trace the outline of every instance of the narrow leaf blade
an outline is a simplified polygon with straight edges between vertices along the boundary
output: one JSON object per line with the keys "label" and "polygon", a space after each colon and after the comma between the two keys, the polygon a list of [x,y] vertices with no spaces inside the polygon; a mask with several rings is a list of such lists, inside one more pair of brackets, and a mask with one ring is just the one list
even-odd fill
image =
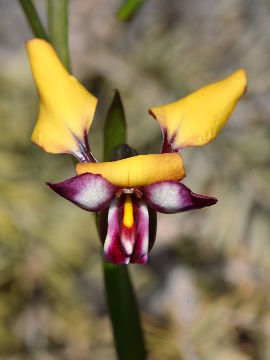
{"label": "narrow leaf blade", "polygon": [[121,21],[127,21],[131,19],[137,12],[141,7],[145,1],[146,0],[125,0],[118,10],[117,13],[117,19]]}
{"label": "narrow leaf blade", "polygon": [[118,90],[116,90],[113,100],[108,112],[106,119],[104,131],[104,162],[109,160],[114,148],[120,144],[126,143],[126,123],[124,110],[120,96]]}
{"label": "narrow leaf blade", "polygon": [[108,306],[113,328],[115,344],[119,359],[140,360],[146,360],[146,354],[143,335],[140,320],[140,316],[134,291],[129,274],[128,269],[126,265],[114,265],[103,262],[104,276],[105,286]]}

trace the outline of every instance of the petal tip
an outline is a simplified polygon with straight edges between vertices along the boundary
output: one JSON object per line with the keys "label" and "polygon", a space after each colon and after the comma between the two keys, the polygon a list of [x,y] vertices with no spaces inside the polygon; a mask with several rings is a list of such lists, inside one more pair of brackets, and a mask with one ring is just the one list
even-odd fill
{"label": "petal tip", "polygon": [[59,195],[65,197],[63,189],[61,186],[62,183],[53,183],[45,181],[46,185]]}
{"label": "petal tip", "polygon": [[242,75],[242,77],[245,81],[246,83],[247,81],[247,75],[246,71],[244,67],[242,67],[235,71],[235,75],[236,74],[238,73],[241,77]]}
{"label": "petal tip", "polygon": [[218,201],[218,199],[214,197],[204,196],[206,195],[201,195],[191,192],[191,196],[193,201],[193,209],[199,209],[210,206],[215,205]]}
{"label": "petal tip", "polygon": [[237,70],[231,75],[231,78],[238,78],[238,81],[239,85],[242,89],[242,94],[246,92],[247,88],[247,82],[248,80],[246,70],[243,68],[241,68]]}
{"label": "petal tip", "polygon": [[29,54],[37,48],[39,47],[43,47],[52,48],[51,44],[47,41],[43,39],[37,38],[31,38],[27,40],[25,44],[27,50]]}
{"label": "petal tip", "polygon": [[57,184],[56,184],[49,182],[45,181],[47,182],[45,182],[47,186],[51,188],[52,190],[57,191],[55,189],[57,188]]}
{"label": "petal tip", "polygon": [[148,113],[156,119],[156,116],[154,112],[153,111],[154,107],[153,107],[149,109],[148,108]]}

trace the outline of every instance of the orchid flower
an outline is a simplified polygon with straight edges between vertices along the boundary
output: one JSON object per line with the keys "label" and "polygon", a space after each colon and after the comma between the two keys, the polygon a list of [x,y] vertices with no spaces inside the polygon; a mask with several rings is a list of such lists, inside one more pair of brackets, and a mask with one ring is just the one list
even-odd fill
{"label": "orchid flower", "polygon": [[217,198],[195,194],[180,181],[186,176],[180,150],[188,146],[197,146],[206,144],[215,138],[228,119],[246,88],[247,81],[245,72],[242,68],[221,81],[209,85],[178,101],[159,107],[153,107],[149,111],[159,123],[163,134],[163,146],[160,154],[139,155],[110,162],[97,162],[88,144],[88,134],[94,115],[98,100],[84,88],[64,67],[50,44],[42,39],[32,39],[27,42],[27,48],[33,75],[40,97],[38,119],[32,135],[32,141],[50,153],[68,153],[73,155],[80,161],[76,166],[77,176],[55,184],[47,183],[55,192],[85,210],[95,212],[106,211],[107,220],[104,239],[104,256],[106,261],[115,264],[146,263],[149,251],[152,245],[149,241],[149,215],[151,209],[163,213],[175,213],[215,205]]}

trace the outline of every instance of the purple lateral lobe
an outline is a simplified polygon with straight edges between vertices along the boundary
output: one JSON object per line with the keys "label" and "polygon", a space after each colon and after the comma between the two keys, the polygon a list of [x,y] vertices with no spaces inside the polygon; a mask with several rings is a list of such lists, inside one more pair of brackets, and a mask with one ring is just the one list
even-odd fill
{"label": "purple lateral lobe", "polygon": [[216,204],[217,200],[216,198],[197,194],[194,193],[182,183],[175,181],[161,181],[145,186],[143,189],[143,194],[144,198],[148,205],[157,211],[164,213],[174,213],[197,209]]}
{"label": "purple lateral lobe", "polygon": [[138,199],[134,196],[132,197],[134,220],[134,226],[129,229],[133,234],[129,233],[128,235],[126,232],[127,230],[123,223],[123,218],[124,196],[118,199],[114,199],[109,208],[108,215],[107,233],[104,244],[104,257],[107,262],[114,264],[122,264],[135,263],[144,264],[147,262],[149,242],[149,218],[147,206],[143,201]]}
{"label": "purple lateral lobe", "polygon": [[109,205],[113,198],[118,188],[112,184],[102,176],[98,174],[85,173],[55,184],[47,183],[53,190],[61,196],[65,198],[73,203],[83,209],[94,212],[102,210]]}

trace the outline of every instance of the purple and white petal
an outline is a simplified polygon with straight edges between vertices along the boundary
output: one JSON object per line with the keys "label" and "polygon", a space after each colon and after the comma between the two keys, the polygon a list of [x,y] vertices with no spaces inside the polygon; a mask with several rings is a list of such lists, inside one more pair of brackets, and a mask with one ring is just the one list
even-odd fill
{"label": "purple and white petal", "polygon": [[122,222],[121,231],[121,235],[120,235],[122,247],[124,248],[126,254],[129,256],[132,254],[134,247],[134,246],[136,239],[136,229],[135,225],[134,225],[129,228],[127,228]]}
{"label": "purple and white petal", "polygon": [[136,222],[137,226],[136,233],[137,231],[136,241],[130,261],[132,263],[146,264],[148,259],[149,241],[149,215],[147,207],[143,200],[136,199],[134,206],[136,210]]}
{"label": "purple and white petal", "polygon": [[[149,242],[149,215],[147,207],[144,201],[133,197],[132,200],[132,204],[134,211],[135,226],[131,226],[127,229],[124,224],[123,218],[124,198],[115,199],[111,204],[108,211],[107,232],[104,244],[104,257],[107,262],[114,264],[123,264],[134,263],[145,264],[148,258]],[[129,229],[130,233],[126,233]]]}
{"label": "purple and white petal", "polygon": [[118,188],[112,184],[102,176],[98,174],[85,173],[55,184],[47,183],[53,190],[61,196],[65,198],[75,204],[81,208],[86,210],[95,212],[100,211],[109,205],[114,197],[115,193]]}
{"label": "purple and white petal", "polygon": [[181,212],[194,209],[198,209],[216,204],[217,200],[216,198],[197,194],[194,193],[182,183],[175,181],[160,181],[143,187],[143,195],[145,200],[149,206],[158,211],[162,213],[174,213]]}
{"label": "purple and white petal", "polygon": [[121,242],[121,237],[120,235],[121,231],[120,220],[122,203],[123,203],[122,199],[114,199],[111,204],[108,213],[107,233],[104,244],[104,257],[106,262],[114,264],[128,264],[130,261],[130,256],[126,254]]}

